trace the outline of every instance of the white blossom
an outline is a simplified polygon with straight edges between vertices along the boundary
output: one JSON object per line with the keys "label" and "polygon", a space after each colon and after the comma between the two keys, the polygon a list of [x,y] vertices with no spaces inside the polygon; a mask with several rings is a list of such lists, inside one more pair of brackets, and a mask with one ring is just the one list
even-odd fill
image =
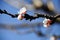
{"label": "white blossom", "polygon": [[18,11],[19,14],[17,19],[19,20],[23,19],[24,15],[25,14],[27,10],[26,11],[26,7],[22,7],[24,8],[21,8],[19,12]]}
{"label": "white blossom", "polygon": [[50,19],[46,19],[46,17],[43,21],[43,26],[46,27],[50,26],[51,20]]}
{"label": "white blossom", "polygon": [[56,37],[55,36],[51,36],[50,39],[51,40],[56,40]]}

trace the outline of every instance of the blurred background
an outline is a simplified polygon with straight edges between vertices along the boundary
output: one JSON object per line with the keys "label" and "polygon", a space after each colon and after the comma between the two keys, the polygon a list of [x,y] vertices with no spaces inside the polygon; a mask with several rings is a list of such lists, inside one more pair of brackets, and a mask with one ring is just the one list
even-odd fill
{"label": "blurred background", "polygon": [[[34,20],[31,21],[23,19],[24,20],[19,20],[16,18],[12,18],[8,15],[4,14],[1,15],[0,13],[0,40],[54,40],[56,39],[51,38],[53,39],[49,39],[53,36],[55,37],[56,36],[59,36],[59,37],[57,37],[57,39],[56,40],[60,40],[60,31],[60,23],[55,23],[49,27],[47,28],[44,27],[42,23],[44,19],[45,18],[38,18]],[[34,16],[36,14],[34,13],[39,13],[44,14],[53,15],[60,14],[60,0],[0,0],[0,9],[5,10],[7,10],[8,13],[14,14],[18,14],[19,10],[23,7],[26,7],[27,9],[27,14]]]}

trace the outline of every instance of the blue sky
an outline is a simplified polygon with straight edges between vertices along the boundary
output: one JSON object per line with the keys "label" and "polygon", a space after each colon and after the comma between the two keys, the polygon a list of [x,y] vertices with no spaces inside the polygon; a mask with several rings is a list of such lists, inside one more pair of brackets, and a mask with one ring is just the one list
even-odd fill
{"label": "blue sky", "polygon": [[[39,37],[35,34],[37,33],[32,32],[34,33],[31,33],[22,35],[15,32],[11,30],[5,29],[0,29],[0,40],[49,40],[49,38],[43,37]],[[10,16],[3,14],[1,15],[0,16],[1,20],[0,18],[0,23],[3,23],[8,25],[9,24],[19,24],[28,23],[29,21],[29,23],[42,22],[43,21],[42,17],[40,20],[40,18],[32,21],[30,22],[31,21],[22,20],[18,20],[15,18],[11,18]],[[52,31],[50,31],[50,34],[49,33],[49,31],[47,34],[47,30],[49,29],[47,29],[42,26],[42,28],[41,29],[44,34],[46,34],[51,35],[56,34],[56,35],[60,35],[59,29],[60,31],[59,27],[60,29],[60,24],[54,23],[56,24],[51,25],[51,27],[50,27]],[[4,10],[4,9],[8,11],[10,13],[15,14],[20,10],[18,9],[17,9],[3,1],[4,0],[0,0],[0,9]],[[54,6],[55,4],[55,8],[59,13],[60,11],[60,6],[59,8],[60,4],[59,6],[58,3],[60,1],[56,0],[53,0]],[[29,11],[26,13],[31,13],[29,14],[35,13],[33,11]],[[29,0],[26,0],[28,3],[32,1]]]}

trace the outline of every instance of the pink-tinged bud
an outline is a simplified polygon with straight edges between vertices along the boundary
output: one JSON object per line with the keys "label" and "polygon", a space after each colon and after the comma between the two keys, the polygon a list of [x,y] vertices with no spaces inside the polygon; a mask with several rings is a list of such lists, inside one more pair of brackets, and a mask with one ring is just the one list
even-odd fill
{"label": "pink-tinged bud", "polygon": [[22,7],[18,13],[19,13],[19,14],[17,19],[20,20],[22,20],[24,18],[24,14],[26,14],[26,10],[27,11],[25,7],[23,7],[23,9]]}
{"label": "pink-tinged bud", "polygon": [[52,21],[50,19],[46,19],[46,17],[43,22],[43,26],[45,27],[49,27],[51,25]]}

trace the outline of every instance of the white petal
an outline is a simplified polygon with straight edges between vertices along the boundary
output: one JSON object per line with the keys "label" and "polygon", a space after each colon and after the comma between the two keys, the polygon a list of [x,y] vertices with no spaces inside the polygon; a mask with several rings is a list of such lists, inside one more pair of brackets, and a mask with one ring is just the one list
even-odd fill
{"label": "white petal", "polygon": [[45,18],[43,21],[44,24],[47,23],[48,19]]}
{"label": "white petal", "polygon": [[25,6],[24,8],[23,6],[23,9],[22,7],[18,13],[21,14],[27,11]]}
{"label": "white petal", "polygon": [[20,14],[17,19],[20,20],[22,19]]}
{"label": "white petal", "polygon": [[43,26],[47,28],[48,26],[44,24]]}

